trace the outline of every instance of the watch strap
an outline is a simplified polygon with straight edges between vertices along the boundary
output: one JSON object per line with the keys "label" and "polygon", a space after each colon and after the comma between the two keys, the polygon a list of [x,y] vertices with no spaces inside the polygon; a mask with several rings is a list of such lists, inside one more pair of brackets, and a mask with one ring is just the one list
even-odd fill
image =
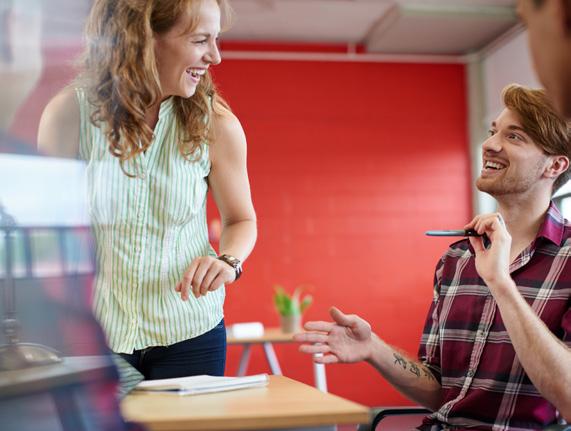
{"label": "watch strap", "polygon": [[243,271],[242,269],[242,265],[241,261],[237,258],[231,255],[225,254],[220,255],[216,258],[224,262],[233,268],[235,272],[235,279],[234,281],[238,280],[241,275]]}

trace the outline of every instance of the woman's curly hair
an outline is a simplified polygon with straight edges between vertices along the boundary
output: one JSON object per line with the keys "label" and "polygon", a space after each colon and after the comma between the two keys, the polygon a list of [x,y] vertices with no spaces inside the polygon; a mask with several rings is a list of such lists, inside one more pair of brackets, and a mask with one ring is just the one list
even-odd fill
{"label": "woman's curly hair", "polygon": [[[77,84],[85,88],[89,102],[93,107],[91,122],[105,132],[111,154],[119,159],[124,172],[124,163],[147,150],[151,144],[154,131],[145,123],[145,114],[148,108],[161,101],[161,89],[153,44],[153,34],[167,32],[188,8],[191,18],[189,33],[198,25],[198,13],[192,13],[199,8],[201,0],[95,0],[86,25],[86,48],[80,63],[81,71]],[[186,158],[199,158],[204,144],[211,136],[212,109],[216,114],[229,107],[218,94],[208,71],[201,79],[194,95],[189,98],[174,97],[173,103],[179,134],[178,144],[180,153]],[[223,19],[229,19],[230,8],[226,0],[216,0],[220,7]]]}

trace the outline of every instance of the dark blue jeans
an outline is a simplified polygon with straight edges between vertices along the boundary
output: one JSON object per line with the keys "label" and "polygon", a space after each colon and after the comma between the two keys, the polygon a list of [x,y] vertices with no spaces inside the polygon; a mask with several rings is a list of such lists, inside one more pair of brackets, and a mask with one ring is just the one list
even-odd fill
{"label": "dark blue jeans", "polygon": [[224,318],[214,329],[200,336],[168,346],[157,346],[135,351],[131,354],[120,353],[120,356],[141,373],[147,380],[180,377],[204,374],[218,376],[224,375],[226,356],[226,332]]}

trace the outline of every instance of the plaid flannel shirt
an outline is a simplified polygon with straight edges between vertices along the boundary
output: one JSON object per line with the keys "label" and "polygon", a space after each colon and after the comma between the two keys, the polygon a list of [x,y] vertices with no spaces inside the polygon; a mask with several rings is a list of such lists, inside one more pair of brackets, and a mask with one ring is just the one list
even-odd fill
{"label": "plaid flannel shirt", "polygon": [[[521,430],[526,429],[539,429],[556,421],[556,411],[553,405],[543,398],[530,380],[516,355],[496,303],[488,288],[476,272],[474,253],[467,239],[452,244],[438,263],[435,274],[434,298],[426,322],[419,351],[419,358],[433,373],[442,385],[444,397],[441,408],[425,419],[420,429],[429,430],[435,425],[453,429]],[[571,226],[563,219],[556,206],[552,203],[535,240],[516,259],[510,266],[510,273],[520,293],[553,334],[567,345],[571,345]]]}

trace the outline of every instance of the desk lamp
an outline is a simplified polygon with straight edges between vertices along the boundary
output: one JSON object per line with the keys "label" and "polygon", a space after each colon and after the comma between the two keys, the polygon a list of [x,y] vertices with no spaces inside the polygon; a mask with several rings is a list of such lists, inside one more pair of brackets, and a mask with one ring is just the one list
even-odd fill
{"label": "desk lamp", "polygon": [[18,227],[14,218],[8,214],[0,203],[0,238],[3,237],[5,253],[3,289],[4,305],[2,327],[8,344],[0,345],[0,371],[15,370],[57,363],[62,361],[60,354],[55,350],[43,345],[32,343],[20,343],[18,338],[19,328],[19,323],[16,316],[15,291],[15,283],[13,273],[13,245],[14,233],[23,228]]}

